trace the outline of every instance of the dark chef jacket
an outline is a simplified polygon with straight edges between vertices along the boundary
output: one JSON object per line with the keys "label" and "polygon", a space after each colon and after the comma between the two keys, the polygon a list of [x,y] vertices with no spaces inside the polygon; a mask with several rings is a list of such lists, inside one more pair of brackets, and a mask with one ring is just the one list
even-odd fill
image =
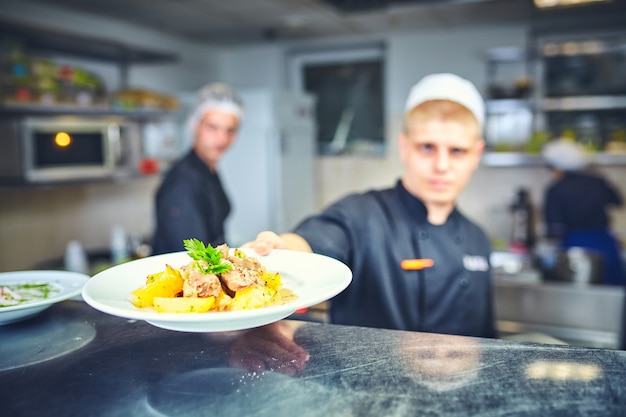
{"label": "dark chef jacket", "polygon": [[623,204],[622,196],[618,192],[610,183],[603,178],[589,174],[577,172],[565,172],[564,176],[548,187],[545,194],[544,216],[548,238],[560,238],[560,245],[564,248],[581,247],[593,250],[602,256],[602,283],[610,285],[618,285],[623,286],[626,282],[626,272],[623,262],[620,242],[611,232],[607,210],[611,206],[618,207]]}
{"label": "dark chef jacket", "polygon": [[[306,239],[315,253],[323,254],[337,259],[349,266],[353,273],[353,281],[346,290],[331,300],[331,319],[333,323],[395,329],[485,337],[495,337],[489,257],[491,246],[484,232],[455,209],[443,225],[433,225],[427,222],[427,212],[423,202],[408,193],[399,180],[394,188],[347,196],[317,215],[304,220],[294,231]],[[429,258],[434,260],[434,266],[420,271],[404,271],[400,265],[402,259]]]}
{"label": "dark chef jacket", "polygon": [[156,229],[153,242],[153,252],[157,254],[184,250],[183,239],[195,238],[215,246],[225,243],[224,228],[224,222],[230,211],[230,203],[217,173],[212,172],[202,161],[194,151],[190,151],[187,155],[175,164],[167,174],[159,188],[156,197]]}
{"label": "dark chef jacket", "polygon": [[608,229],[609,225],[607,210],[611,205],[617,207],[622,205],[622,199],[619,193],[604,179],[600,177],[576,172],[565,172],[563,177],[548,187],[545,200],[545,216],[548,236],[555,237],[561,237],[569,231],[578,231]]}

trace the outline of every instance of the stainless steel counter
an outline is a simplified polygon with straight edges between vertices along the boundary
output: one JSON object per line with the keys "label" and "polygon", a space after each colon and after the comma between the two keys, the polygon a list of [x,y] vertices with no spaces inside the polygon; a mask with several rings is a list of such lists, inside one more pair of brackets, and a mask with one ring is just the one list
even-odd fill
{"label": "stainless steel counter", "polygon": [[214,334],[180,333],[156,328],[146,323],[118,318],[101,313],[78,301],[67,301],[56,305],[31,320],[0,327],[0,396],[2,416],[244,416],[455,416],[478,415],[501,416],[621,416],[626,414],[626,351],[538,344],[342,326],[287,320],[253,330]]}
{"label": "stainless steel counter", "polygon": [[622,307],[624,296],[624,289],[616,286],[580,284],[557,282],[522,282],[513,277],[498,276],[494,277],[494,299],[498,330],[501,335],[527,333],[541,333],[549,335],[570,344],[588,347],[618,348],[623,315]]}

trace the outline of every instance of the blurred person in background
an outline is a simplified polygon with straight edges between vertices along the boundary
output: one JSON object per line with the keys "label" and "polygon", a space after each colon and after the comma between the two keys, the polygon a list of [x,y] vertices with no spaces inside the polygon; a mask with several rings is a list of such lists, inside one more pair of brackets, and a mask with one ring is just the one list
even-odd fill
{"label": "blurred person in background", "polygon": [[244,244],[263,256],[275,248],[301,250],[326,255],[344,262],[353,271],[353,280],[349,287],[330,301],[330,315],[332,323],[339,324],[485,337],[495,337],[489,257],[492,248],[484,232],[457,209],[456,200],[478,166],[485,146],[482,136],[484,117],[484,101],[472,83],[453,74],[433,74],[425,77],[411,89],[405,107],[404,128],[398,139],[399,152],[404,169],[401,179],[391,188],[346,196],[317,215],[307,218],[290,233],[278,235],[270,231],[260,232],[255,241]]}
{"label": "blurred person in background", "polygon": [[603,284],[622,285],[626,284],[626,276],[619,242],[610,230],[609,208],[621,207],[623,203],[622,197],[616,188],[608,181],[599,175],[588,170],[589,162],[586,154],[581,146],[568,139],[560,139],[547,143],[542,150],[542,155],[552,175],[552,180],[545,191],[544,206],[544,219],[547,238],[555,241],[561,248],[581,247],[592,251],[602,256],[603,272]]}
{"label": "blurred person in background", "polygon": [[196,105],[189,117],[187,127],[193,135],[192,149],[171,167],[158,189],[155,200],[156,218],[156,229],[153,239],[153,253],[158,254],[184,250],[183,239],[195,238],[214,246],[225,243],[224,223],[231,209],[229,199],[224,189],[218,173],[218,162],[234,142],[243,116],[243,104],[237,92],[228,85],[213,83],[203,87],[198,91]]}

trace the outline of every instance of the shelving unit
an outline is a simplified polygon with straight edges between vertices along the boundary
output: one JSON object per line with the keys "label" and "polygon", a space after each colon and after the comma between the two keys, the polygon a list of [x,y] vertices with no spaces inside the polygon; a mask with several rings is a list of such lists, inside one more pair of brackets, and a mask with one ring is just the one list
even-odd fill
{"label": "shelving unit", "polygon": [[120,84],[123,88],[127,86],[129,66],[135,64],[158,64],[174,62],[178,60],[178,55],[172,52],[160,51],[130,45],[99,38],[33,25],[0,19],[0,39],[10,39],[19,42],[32,53],[45,55],[56,54],[117,64],[120,72]]}
{"label": "shelving unit", "polygon": [[[71,32],[0,19],[0,41],[15,42],[22,46],[27,55],[39,58],[70,58],[95,61],[114,65],[119,72],[119,85],[123,89],[128,87],[128,71],[131,65],[140,64],[162,64],[175,62],[179,59],[176,53],[135,46],[128,44]],[[29,102],[0,102],[0,120],[5,128],[0,137],[0,141],[9,138],[16,139],[13,143],[19,143],[23,122],[32,116],[40,116],[53,119],[66,120],[71,123],[75,119],[104,118],[125,119],[136,126],[124,151],[128,151],[134,163],[139,161],[143,154],[144,127],[152,123],[174,116],[177,111],[157,107],[147,108],[119,109],[107,103],[93,103],[88,105],[53,103],[48,104]],[[87,182],[120,181],[144,177],[137,166],[121,168],[110,177],[105,178],[83,179],[60,181],[45,186]],[[37,187],[41,184],[22,182],[8,183],[2,186]]]}
{"label": "shelving unit", "polygon": [[[607,134],[608,130],[615,129],[614,120],[623,120],[622,114],[626,114],[626,96],[623,92],[623,83],[618,85],[618,89],[593,90],[577,91],[571,95],[562,94],[566,91],[560,83],[551,97],[546,80],[546,60],[540,53],[550,40],[534,40],[528,43],[534,46],[528,50],[521,48],[494,48],[486,53],[486,63],[490,99],[486,100],[487,122],[485,132],[490,151],[485,154],[482,160],[483,165],[496,167],[519,166],[538,166],[544,163],[539,155],[520,152],[497,152],[508,147],[518,149],[524,145],[522,139],[527,133],[552,130],[556,126],[560,125],[577,127],[581,116],[587,117],[590,113],[595,121],[595,137],[599,138],[598,143],[604,146],[612,135]],[[592,162],[597,165],[626,165],[626,153],[598,152],[592,155]],[[526,95],[516,94],[510,81],[512,64],[520,76],[525,76],[535,81],[531,91],[525,91]],[[494,82],[497,71],[498,66],[509,68],[509,82],[508,89],[494,88]],[[614,53],[623,49],[615,48],[614,44],[607,43],[606,50]],[[581,47],[591,48],[595,44],[579,40]],[[611,40],[626,39],[625,35],[613,34]],[[568,39],[557,45],[556,48],[564,48]],[[605,124],[605,117],[609,117],[610,123]],[[626,41],[622,40],[620,45],[626,45]],[[561,82],[565,79],[555,78]],[[597,39],[603,39],[601,34]]]}

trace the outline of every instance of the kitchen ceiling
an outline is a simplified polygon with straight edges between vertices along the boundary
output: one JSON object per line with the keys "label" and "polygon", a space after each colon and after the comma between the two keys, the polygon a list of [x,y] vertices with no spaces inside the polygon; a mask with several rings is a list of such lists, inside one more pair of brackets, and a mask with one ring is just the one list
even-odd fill
{"label": "kitchen ceiling", "polygon": [[116,19],[156,30],[198,42],[229,46],[264,41],[282,40],[313,39],[331,36],[372,34],[383,32],[449,27],[471,23],[509,22],[534,19],[539,22],[546,17],[551,18],[557,15],[570,20],[569,25],[577,28],[583,21],[587,24],[593,20],[589,10],[599,10],[601,20],[619,18],[620,14],[612,11],[617,3],[622,11],[625,0],[615,0],[607,6],[574,7],[556,12],[536,11],[531,0],[226,0],[109,0],[105,1],[89,0],[30,0],[35,2]]}

